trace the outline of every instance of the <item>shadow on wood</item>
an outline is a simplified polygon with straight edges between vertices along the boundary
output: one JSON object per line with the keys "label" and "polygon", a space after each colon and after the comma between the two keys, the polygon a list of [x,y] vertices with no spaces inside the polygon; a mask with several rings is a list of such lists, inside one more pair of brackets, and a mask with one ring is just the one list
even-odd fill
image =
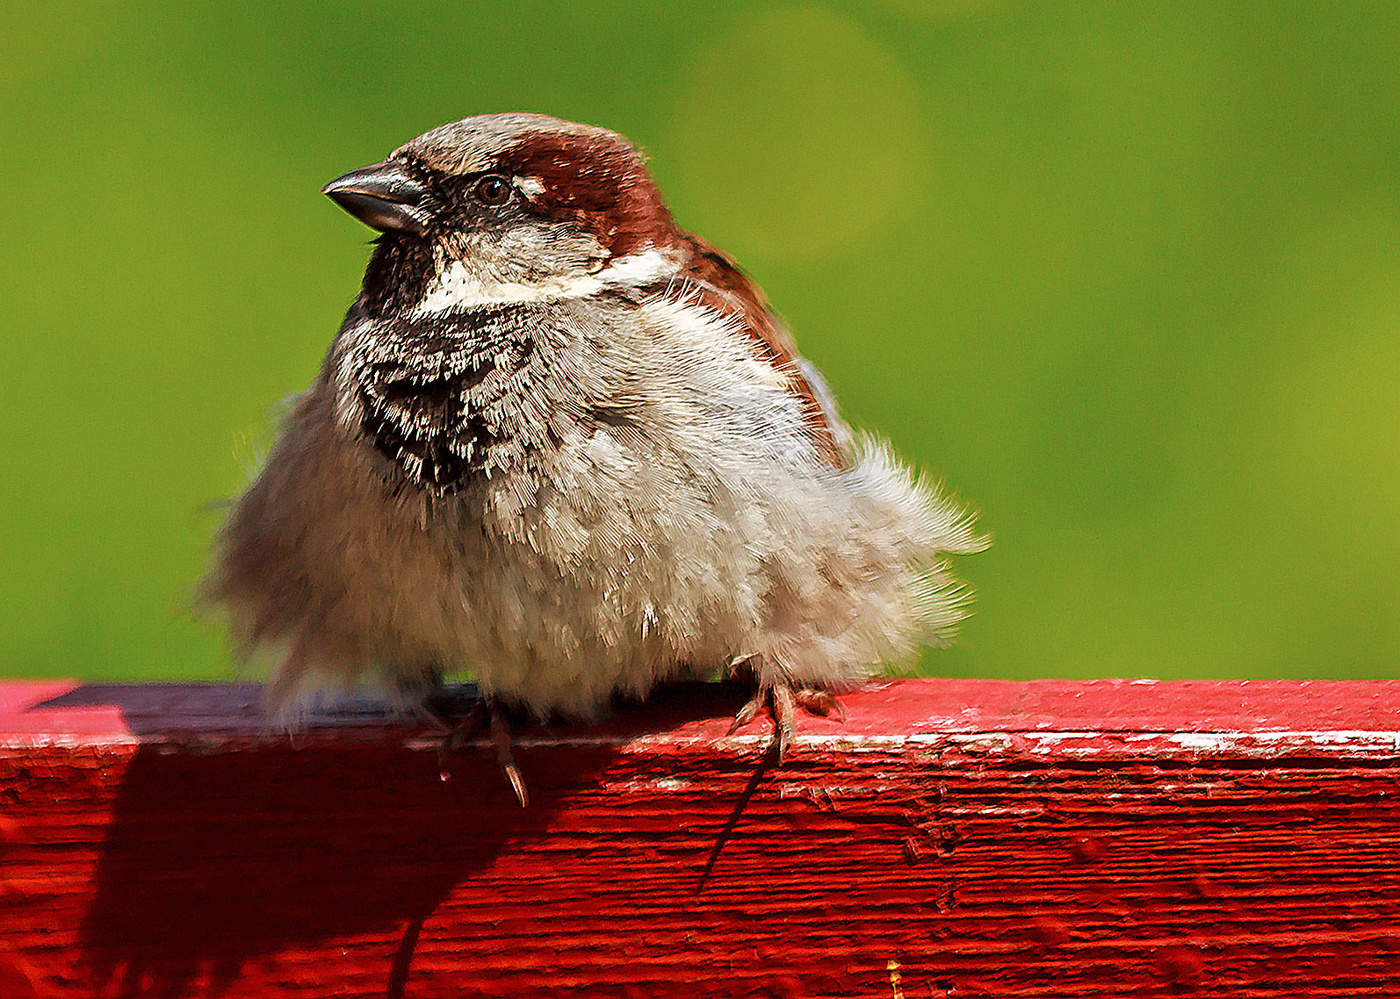
{"label": "shadow on wood", "polygon": [[[82,961],[96,991],[129,999],[225,993],[250,961],[273,954],[284,962],[306,948],[308,961],[327,940],[366,935],[393,946],[392,954],[360,954],[366,968],[388,968],[382,995],[403,996],[422,925],[453,887],[494,863],[503,848],[547,836],[554,816],[570,795],[595,785],[617,752],[617,740],[596,740],[544,758],[526,745],[518,754],[532,791],[530,807],[520,808],[487,750],[478,743],[448,757],[448,780],[442,779],[436,754],[392,740],[331,740],[314,728],[303,734],[246,743],[245,733],[216,738],[203,752],[175,751],[165,742],[139,746],[125,764],[92,882],[94,894],[79,934]],[[741,699],[737,691],[685,687],[666,690],[646,709],[622,706],[609,727],[623,731],[637,724],[640,711],[671,726],[696,713],[731,715]],[[39,710],[119,706],[135,735],[153,735],[167,730],[171,719],[149,714],[149,688],[82,687],[36,705]],[[382,711],[365,711],[360,720],[382,718]],[[757,780],[764,770],[747,760]],[[568,738],[568,728],[549,735]]]}
{"label": "shadow on wood", "polygon": [[[96,894],[82,926],[82,950],[99,982],[121,981],[116,993],[128,997],[186,995],[195,981],[217,993],[227,987],[250,959],[269,954],[281,955],[346,935],[414,934],[452,888],[494,862],[506,842],[542,836],[568,790],[588,786],[608,764],[609,749],[581,751],[562,770],[555,759],[548,774],[532,772],[533,806],[521,810],[492,762],[458,758],[451,782],[440,781],[434,754],[352,743],[311,749],[263,748],[237,754],[183,755],[143,747],[128,765],[112,811],[112,821],[94,878]],[[390,976],[403,983],[412,946],[401,946]],[[533,758],[527,750],[520,757],[527,769]]]}

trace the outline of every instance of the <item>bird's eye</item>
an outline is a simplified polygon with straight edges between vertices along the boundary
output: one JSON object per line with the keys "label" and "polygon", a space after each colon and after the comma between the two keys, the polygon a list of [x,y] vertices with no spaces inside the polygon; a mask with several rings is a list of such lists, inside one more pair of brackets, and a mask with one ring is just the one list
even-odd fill
{"label": "bird's eye", "polygon": [[505,204],[511,197],[512,189],[508,181],[499,175],[487,175],[478,180],[473,189],[474,196],[480,202],[489,206],[499,206]]}

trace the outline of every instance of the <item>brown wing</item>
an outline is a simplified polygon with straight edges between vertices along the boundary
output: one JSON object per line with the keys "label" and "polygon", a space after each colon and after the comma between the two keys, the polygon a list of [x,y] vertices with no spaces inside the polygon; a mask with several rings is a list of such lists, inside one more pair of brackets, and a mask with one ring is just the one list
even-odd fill
{"label": "brown wing", "polygon": [[848,463],[837,442],[837,434],[827,410],[803,371],[795,345],[789,333],[773,313],[762,291],[725,253],[699,237],[683,232],[680,245],[689,260],[685,273],[688,293],[698,295],[705,306],[741,322],[743,332],[751,339],[758,357],[771,364],[784,374],[792,391],[798,398],[804,418],[819,452],[837,469],[847,468]]}

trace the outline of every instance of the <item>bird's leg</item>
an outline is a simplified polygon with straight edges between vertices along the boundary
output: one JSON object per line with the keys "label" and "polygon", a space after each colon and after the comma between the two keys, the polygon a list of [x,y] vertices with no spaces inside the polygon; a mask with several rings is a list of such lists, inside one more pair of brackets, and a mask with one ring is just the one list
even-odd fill
{"label": "bird's leg", "polygon": [[528,804],[528,794],[520,771],[514,759],[510,731],[503,708],[492,697],[480,696],[473,703],[469,712],[456,727],[447,732],[439,746],[439,763],[443,780],[447,779],[445,760],[447,754],[461,748],[466,743],[474,739],[484,731],[489,730],[497,761],[522,808]]}
{"label": "bird's leg", "polygon": [[751,722],[762,708],[767,707],[773,718],[777,763],[783,762],[794,736],[796,708],[800,708],[807,713],[824,717],[834,714],[842,721],[846,720],[844,711],[836,697],[829,691],[811,687],[797,687],[790,679],[780,678],[776,680],[765,678],[755,669],[757,688],[752,696],[737,712],[728,733],[735,733]]}

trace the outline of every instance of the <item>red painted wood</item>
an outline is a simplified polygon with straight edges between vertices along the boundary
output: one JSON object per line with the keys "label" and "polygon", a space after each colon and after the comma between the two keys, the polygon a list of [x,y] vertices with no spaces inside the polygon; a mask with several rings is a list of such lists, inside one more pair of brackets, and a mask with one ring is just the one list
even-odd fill
{"label": "red painted wood", "polygon": [[349,717],[316,717],[295,738],[264,724],[250,687],[98,687],[59,683],[0,683],[0,997],[645,996],[1156,996],[1275,997],[1400,995],[1400,683],[1079,683],[928,680],[879,684],[847,697],[848,723],[803,718],[794,758],[778,771],[759,766],[765,733],[722,738],[739,695],[699,684],[678,688],[599,727],[522,732],[517,750],[534,798],[522,812],[481,750],[454,757],[452,780],[439,781],[432,735],[363,710]]}

